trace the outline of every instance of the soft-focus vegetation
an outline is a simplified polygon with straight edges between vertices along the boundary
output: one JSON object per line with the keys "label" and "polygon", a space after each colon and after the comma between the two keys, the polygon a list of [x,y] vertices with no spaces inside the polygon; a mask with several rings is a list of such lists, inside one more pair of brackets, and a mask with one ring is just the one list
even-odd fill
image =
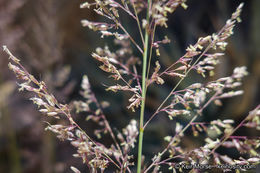
{"label": "soft-focus vegetation", "polygon": [[[154,157],[164,147],[173,154],[178,151],[170,144],[181,141],[180,145],[187,149],[202,146],[205,137],[209,136],[216,140],[216,131],[228,131],[231,125],[235,127],[247,126],[254,127],[249,117],[257,112],[247,113],[259,104],[260,51],[258,47],[260,43],[260,1],[254,0],[245,2],[241,16],[242,22],[235,27],[234,34],[229,38],[224,57],[219,59],[220,65],[215,66],[214,73],[205,71],[213,68],[202,69],[197,66],[195,72],[191,72],[177,87],[180,91],[191,85],[189,95],[184,97],[194,101],[195,108],[203,102],[208,105],[200,107],[199,111],[203,112],[203,116],[197,116],[196,122],[191,121],[191,117],[178,115],[189,115],[188,109],[174,108],[170,105],[162,110],[166,113],[155,117],[150,121],[151,116],[164,99],[183,76],[175,71],[164,70],[184,55],[188,57],[197,53],[200,43],[195,45],[197,39],[217,32],[225,25],[226,21],[242,1],[200,0],[196,1],[187,1],[188,9],[177,8],[174,14],[170,14],[167,24],[169,28],[158,27],[156,31],[154,49],[162,43],[167,43],[154,52],[151,62],[150,79],[147,85],[151,85],[147,91],[144,121],[150,123],[145,130],[143,148],[146,169],[154,156],[152,167],[158,164],[160,156]],[[58,106],[69,119],[68,109],[74,106],[78,108],[79,115],[73,115],[74,120],[70,122],[72,126],[76,124],[92,138],[99,140],[99,135],[111,131],[117,135],[123,128],[122,136],[137,137],[134,128],[138,123],[130,119],[139,120],[139,111],[141,100],[136,88],[121,87],[98,68],[97,60],[103,64],[103,70],[111,72],[111,67],[103,56],[110,56],[109,51],[98,49],[109,45],[109,49],[114,50],[128,51],[126,54],[131,61],[125,63],[130,66],[136,63],[136,71],[142,76],[142,55],[137,45],[142,45],[144,40],[138,39],[132,46],[127,42],[113,42],[108,32],[102,32],[105,38],[100,39],[100,34],[82,27],[81,23],[90,27],[89,21],[105,21],[92,10],[78,8],[84,2],[64,0],[55,1],[47,0],[0,0],[0,45],[7,45],[15,57],[19,57],[25,67],[38,80],[33,83],[44,88],[40,81],[45,81],[49,93],[43,89],[35,94],[54,95],[59,102],[53,105],[49,102],[53,111],[49,112],[48,116],[56,116],[55,112]],[[66,124],[67,120],[62,117],[58,119],[42,116],[28,100],[35,96],[27,92],[16,92],[15,76],[7,69],[8,57],[1,51],[0,95],[0,172],[41,172],[45,173],[54,172],[70,172],[77,169],[87,173],[90,169],[82,163],[82,159],[71,157],[78,150],[71,146],[69,142],[61,142],[50,132],[44,130],[46,126],[53,131],[66,131],[62,126],[50,126],[50,124]],[[243,95],[219,101],[219,99],[242,94],[241,90],[222,95],[216,89],[215,104],[209,104],[205,102],[207,90],[218,82],[219,78],[229,76],[233,73],[233,82],[228,83],[226,78],[221,80],[223,85],[240,85],[240,78],[247,74],[244,67],[234,69],[238,66],[247,66],[248,75],[243,79],[243,84],[239,89],[245,91]],[[252,145],[256,145],[252,139],[259,138],[259,131],[241,127],[229,136],[233,144],[229,143],[224,144],[228,148],[233,146],[236,140],[245,140]],[[134,20],[125,13],[119,12],[122,19],[121,23],[133,38],[141,38]],[[222,161],[230,161],[225,155],[239,159],[239,152],[221,147],[218,152]],[[206,138],[207,147],[215,151],[219,147],[215,142],[219,142]],[[185,133],[184,138],[178,135],[178,127],[184,126],[190,122],[190,126]],[[116,140],[106,135],[101,140],[104,146],[109,146]],[[99,118],[88,116],[92,121],[85,121],[86,117],[85,111],[94,110]],[[127,141],[129,145],[123,146],[123,152],[128,152],[131,147],[132,141]],[[113,78],[120,79],[120,73],[112,69]],[[87,103],[92,103],[90,108],[79,101],[84,97]],[[77,137],[85,139],[84,134],[74,130]],[[165,26],[161,17],[153,16],[158,18],[158,25]],[[129,155],[137,155],[137,143],[135,149]],[[129,93],[111,92],[118,90],[131,91]],[[97,130],[96,120],[104,129]],[[58,138],[65,139],[69,136],[59,134]],[[160,78],[161,72],[169,74],[164,78]],[[137,156],[130,160],[137,165]],[[116,167],[111,166],[107,171],[113,172]],[[131,69],[134,79],[136,80],[135,69]],[[207,130],[209,121],[214,128]],[[202,81],[205,85],[192,85]],[[115,37],[124,39],[124,34]],[[194,150],[193,156],[201,152]],[[205,78],[199,76],[196,71],[200,72]],[[196,94],[200,99],[192,99]],[[100,148],[95,148],[94,152],[99,152]],[[126,68],[119,72],[127,73]],[[223,49],[223,43],[217,46]],[[74,146],[79,147],[75,139]],[[181,94],[176,99],[183,99]],[[31,99],[36,103],[41,104],[35,99]],[[111,128],[107,126],[106,122],[110,123]],[[130,167],[134,173],[136,168]],[[90,98],[89,93],[95,93]],[[223,137],[222,142],[228,140]],[[143,10],[141,6],[137,11]],[[169,123],[169,118],[174,120]],[[141,13],[139,17],[146,15]],[[74,166],[71,171],[70,165]],[[186,72],[183,67],[181,71]],[[217,119],[226,121],[215,121]],[[215,144],[213,148],[209,146]]]}

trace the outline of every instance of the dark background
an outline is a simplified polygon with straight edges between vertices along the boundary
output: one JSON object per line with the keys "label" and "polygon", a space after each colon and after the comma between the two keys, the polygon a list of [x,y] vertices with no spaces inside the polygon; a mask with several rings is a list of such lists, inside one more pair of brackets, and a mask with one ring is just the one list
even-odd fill
{"label": "dark background", "polygon": [[[22,62],[29,71],[40,79],[46,81],[51,92],[63,103],[69,103],[73,100],[80,99],[79,92],[81,79],[83,74],[87,74],[93,89],[100,101],[105,100],[110,102],[111,106],[105,111],[113,127],[119,130],[126,126],[128,121],[133,118],[138,119],[138,113],[132,113],[125,109],[128,103],[129,95],[107,92],[102,84],[113,84],[112,79],[107,78],[107,74],[98,69],[98,65],[90,55],[98,46],[102,47],[108,45],[113,48],[112,42],[106,39],[100,39],[99,34],[82,27],[80,23],[80,19],[97,20],[103,20],[89,9],[79,9],[79,4],[84,1],[72,0],[0,0],[0,45],[7,45],[16,56],[21,58]],[[42,116],[37,112],[36,108],[28,99],[32,96],[30,93],[18,92],[14,75],[7,69],[8,57],[1,52],[0,57],[0,172],[7,173],[32,173],[71,172],[69,168],[71,164],[86,172],[87,168],[82,163],[80,159],[73,158],[72,155],[75,151],[68,142],[59,142],[51,132],[43,131],[46,125],[43,121],[53,121]],[[222,107],[210,105],[206,111],[202,120],[206,121],[218,118],[222,119],[229,118],[235,119],[238,124],[259,102],[260,52],[260,0],[245,0],[245,4],[241,18],[242,22],[235,27],[234,34],[229,40],[229,44],[226,51],[226,56],[222,58],[221,64],[217,66],[215,77],[205,79],[209,80],[230,75],[236,66],[247,66],[250,73],[243,82],[244,95],[230,99],[226,99]],[[166,35],[173,41],[161,49],[161,55],[160,59],[163,69],[183,55],[187,45],[195,43],[198,37],[208,35],[219,30],[234,11],[241,1],[207,0],[199,0],[193,1],[187,1],[189,7],[186,11],[180,8],[173,14],[169,16],[168,29],[158,29],[157,40],[161,39]],[[169,123],[167,116],[162,115],[153,120],[145,133],[144,144],[144,153],[148,162],[153,154],[160,150],[161,145],[165,145],[162,139],[166,135],[171,134],[174,129],[173,124]],[[169,79],[163,87],[150,87],[147,105],[146,118],[153,112],[173,87],[176,81]],[[85,115],[75,116],[81,126],[89,133],[97,125],[85,121]],[[137,27],[133,27],[133,21],[123,14],[123,23],[134,36],[138,37]],[[195,81],[203,81],[198,75],[192,74],[181,84],[180,89]],[[192,137],[183,139],[183,145],[187,147],[192,142],[196,145],[202,141],[195,142]],[[241,130],[238,134],[245,135],[260,136],[256,132]],[[108,144],[112,141],[107,140],[103,142]]]}

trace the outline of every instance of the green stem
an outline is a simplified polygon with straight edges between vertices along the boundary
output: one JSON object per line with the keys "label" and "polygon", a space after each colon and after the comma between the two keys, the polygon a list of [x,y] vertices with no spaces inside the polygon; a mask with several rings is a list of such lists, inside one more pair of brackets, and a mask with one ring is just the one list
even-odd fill
{"label": "green stem", "polygon": [[[144,116],[146,92],[146,80],[147,62],[148,47],[149,37],[149,32],[147,27],[145,30],[145,41],[143,57],[143,61],[142,76],[142,99],[140,117],[140,126],[139,135],[138,152],[138,156],[137,169],[137,173],[141,173],[141,167],[142,155],[143,137],[144,128],[143,130],[144,118]],[[149,23],[149,12],[151,0],[148,0],[147,11],[146,18],[148,25]]]}

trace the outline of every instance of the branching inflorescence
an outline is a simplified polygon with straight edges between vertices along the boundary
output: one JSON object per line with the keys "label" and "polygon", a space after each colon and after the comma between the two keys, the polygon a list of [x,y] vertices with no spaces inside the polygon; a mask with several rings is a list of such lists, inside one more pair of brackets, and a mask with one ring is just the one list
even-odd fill
{"label": "branching inflorescence", "polygon": [[[160,62],[156,61],[154,69],[150,70],[154,49],[157,56],[160,56],[159,47],[163,44],[167,44],[171,42],[166,36],[164,40],[155,40],[155,32],[157,27],[167,27],[168,14],[173,12],[180,6],[186,10],[186,0],[150,0],[146,1],[140,0],[121,1],[109,0],[100,1],[96,0],[92,3],[85,2],[79,7],[93,9],[97,14],[107,18],[109,22],[94,22],[83,19],[82,25],[101,34],[101,38],[114,36],[114,43],[121,47],[113,53],[107,45],[103,48],[98,47],[92,55],[100,64],[100,69],[109,74],[116,82],[114,86],[107,86],[106,90],[114,92],[123,91],[133,94],[129,99],[128,109],[135,111],[140,108],[140,114],[139,129],[137,120],[132,120],[122,132],[114,132],[110,126],[103,109],[110,105],[106,102],[99,102],[92,90],[87,76],[83,76],[81,94],[85,100],[73,102],[77,113],[82,112],[87,113],[87,119],[98,123],[100,128],[95,130],[96,140],[83,131],[75,121],[68,105],[59,103],[53,95],[49,93],[44,82],[39,81],[22,66],[19,59],[12,55],[6,46],[3,47],[5,52],[9,55],[10,59],[9,67],[21,81],[19,91],[27,90],[35,95],[30,99],[37,105],[40,112],[54,118],[62,118],[67,120],[67,124],[48,124],[46,129],[56,133],[59,139],[70,141],[73,146],[77,148],[77,153],[73,156],[82,158],[84,163],[88,166],[91,172],[103,171],[110,166],[118,172],[132,172],[134,167],[137,166],[137,172],[159,172],[162,165],[177,172],[176,164],[206,164],[219,165],[223,164],[238,165],[258,164],[260,159],[257,149],[260,143],[259,137],[251,138],[244,136],[235,136],[235,132],[242,127],[260,129],[260,104],[237,126],[233,127],[234,121],[230,119],[222,120],[218,119],[210,122],[198,122],[196,118],[203,116],[203,112],[208,105],[212,103],[222,106],[221,100],[243,94],[242,90],[235,89],[242,85],[241,81],[248,73],[245,67],[236,67],[231,76],[204,83],[195,83],[180,90],[176,89],[192,70],[203,76],[214,75],[215,66],[220,63],[219,57],[224,56],[224,51],[227,45],[227,39],[232,35],[235,24],[240,21],[240,15],[243,5],[239,5],[237,9],[219,32],[208,36],[199,38],[197,42],[186,49],[186,53],[166,69],[161,70]],[[143,133],[151,120],[162,113],[166,113],[170,120],[175,120],[175,135],[163,138],[168,143],[167,147],[153,157],[151,163],[145,167],[142,162]],[[168,95],[161,103],[153,114],[149,117],[148,121],[144,122],[146,92],[150,85],[162,85],[166,82],[164,78],[169,76],[179,80]],[[195,137],[202,133],[206,133],[205,144],[197,148],[188,150],[181,145],[181,141],[187,129],[191,129]],[[136,21],[140,36],[139,41],[130,34],[120,21],[119,11],[125,12],[132,19]],[[235,148],[241,155],[239,159],[235,159],[217,152],[218,147]],[[109,148],[99,141],[103,134],[109,134],[114,143]],[[190,117],[190,121],[184,126],[176,120],[176,116],[183,116]],[[138,155],[130,154],[135,145],[139,134]],[[132,44],[143,58],[143,60],[133,55]],[[76,167],[70,167],[75,173],[80,172]],[[137,68],[142,68],[142,74],[138,73]],[[141,18],[143,12],[147,12],[145,18]],[[133,162],[137,155],[137,163]],[[229,170],[228,167],[222,170]]]}

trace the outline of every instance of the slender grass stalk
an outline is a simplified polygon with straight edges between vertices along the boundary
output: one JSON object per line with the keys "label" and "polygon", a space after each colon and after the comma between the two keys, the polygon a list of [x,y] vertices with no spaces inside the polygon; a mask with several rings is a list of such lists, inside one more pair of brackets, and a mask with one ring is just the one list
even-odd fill
{"label": "slender grass stalk", "polygon": [[136,8],[134,3],[132,3],[133,8],[135,13],[137,23],[141,38],[141,39],[144,47],[145,43],[142,31],[141,27],[140,22]]}
{"label": "slender grass stalk", "polygon": [[[156,28],[156,24],[155,24],[152,31],[151,42],[150,46],[151,45],[150,49],[149,58],[147,72],[147,77],[146,75],[147,80],[148,80],[150,69],[151,60],[152,56],[153,48],[152,46],[154,42],[155,32]],[[148,87],[147,85],[146,87]]]}
{"label": "slender grass stalk", "polygon": [[[139,135],[138,152],[137,170],[137,173],[141,173],[141,166],[142,154],[143,136],[144,131],[143,126],[144,120],[144,116],[146,92],[146,80],[147,62],[148,49],[149,37],[149,32],[147,27],[145,30],[145,41],[143,57],[143,61],[142,76],[142,99],[140,115],[140,126]],[[147,10],[146,17],[147,23],[149,23],[149,11],[151,0],[148,0]]]}

